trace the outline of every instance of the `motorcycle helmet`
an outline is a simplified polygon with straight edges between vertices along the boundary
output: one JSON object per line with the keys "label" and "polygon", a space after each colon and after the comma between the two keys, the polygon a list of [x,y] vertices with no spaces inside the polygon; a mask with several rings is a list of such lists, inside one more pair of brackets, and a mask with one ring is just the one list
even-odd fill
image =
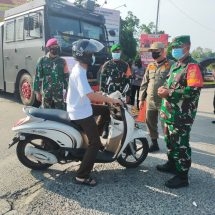
{"label": "motorcycle helmet", "polygon": [[82,40],[75,41],[72,45],[73,57],[78,61],[82,63],[84,63],[88,65],[93,65],[95,61],[95,58],[94,53],[96,53],[100,51],[104,48],[104,45],[101,43],[93,39],[80,39]]}

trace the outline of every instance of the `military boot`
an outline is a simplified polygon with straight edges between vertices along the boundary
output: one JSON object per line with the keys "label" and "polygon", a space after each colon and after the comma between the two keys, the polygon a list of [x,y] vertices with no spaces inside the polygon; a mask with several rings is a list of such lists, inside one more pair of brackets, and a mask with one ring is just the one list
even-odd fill
{"label": "military boot", "polygon": [[149,147],[149,152],[152,152],[159,151],[159,147],[158,144],[157,139],[151,139],[151,143],[152,142],[150,146]]}
{"label": "military boot", "polygon": [[170,160],[172,161],[168,160],[165,164],[159,165],[156,166],[157,170],[162,172],[175,174],[177,173],[176,170],[175,166],[174,161]]}
{"label": "military boot", "polygon": [[175,176],[169,180],[165,182],[165,186],[169,188],[175,189],[188,186],[189,185],[188,176],[188,172],[182,172],[184,173],[179,173]]}

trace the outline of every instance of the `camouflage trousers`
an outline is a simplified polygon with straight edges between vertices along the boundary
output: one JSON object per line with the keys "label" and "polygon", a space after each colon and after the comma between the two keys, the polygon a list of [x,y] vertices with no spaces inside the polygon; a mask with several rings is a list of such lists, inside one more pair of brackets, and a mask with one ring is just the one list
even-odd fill
{"label": "camouflage trousers", "polygon": [[164,127],[164,139],[167,145],[168,150],[167,154],[168,158],[169,161],[173,161],[176,167],[177,172],[181,173],[184,172],[188,171],[191,165],[191,148],[189,144],[190,133],[192,125],[181,125],[181,126],[173,124],[166,124],[165,122]]}
{"label": "camouflage trousers", "polygon": [[43,97],[42,99],[42,103],[41,105],[43,108],[56,109],[66,110],[66,106],[63,98],[61,97],[62,98],[52,97]]}

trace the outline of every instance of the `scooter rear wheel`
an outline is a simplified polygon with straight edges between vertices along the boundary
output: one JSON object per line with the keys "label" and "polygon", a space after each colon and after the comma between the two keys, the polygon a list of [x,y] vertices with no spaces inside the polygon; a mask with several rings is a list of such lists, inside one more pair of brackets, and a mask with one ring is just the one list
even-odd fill
{"label": "scooter rear wheel", "polygon": [[52,164],[48,164],[42,163],[38,161],[28,158],[25,153],[25,148],[26,150],[27,145],[32,145],[37,148],[42,149],[46,151],[50,151],[56,148],[56,146],[52,143],[50,139],[34,135],[29,135],[31,136],[27,136],[26,139],[19,142],[18,143],[16,151],[17,152],[17,156],[20,162],[25,166],[31,169],[36,170],[44,170],[52,166]]}
{"label": "scooter rear wheel", "polygon": [[138,139],[134,139],[131,143],[132,147],[132,150],[130,144],[128,144],[128,145],[123,152],[117,159],[118,163],[124,167],[129,168],[134,168],[139,166],[146,158],[148,154],[149,148],[148,142],[146,138],[136,138]]}

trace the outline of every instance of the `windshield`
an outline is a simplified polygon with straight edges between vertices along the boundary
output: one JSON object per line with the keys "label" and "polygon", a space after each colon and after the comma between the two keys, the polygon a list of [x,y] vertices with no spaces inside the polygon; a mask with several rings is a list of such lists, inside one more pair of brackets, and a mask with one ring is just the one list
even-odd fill
{"label": "windshield", "polygon": [[104,32],[102,27],[98,26],[71,18],[54,16],[49,16],[49,23],[50,35],[51,37],[55,37],[58,41],[61,48],[63,52],[71,52],[71,46],[72,42],[82,38],[88,38],[95,39],[101,41],[105,41],[105,39]]}

